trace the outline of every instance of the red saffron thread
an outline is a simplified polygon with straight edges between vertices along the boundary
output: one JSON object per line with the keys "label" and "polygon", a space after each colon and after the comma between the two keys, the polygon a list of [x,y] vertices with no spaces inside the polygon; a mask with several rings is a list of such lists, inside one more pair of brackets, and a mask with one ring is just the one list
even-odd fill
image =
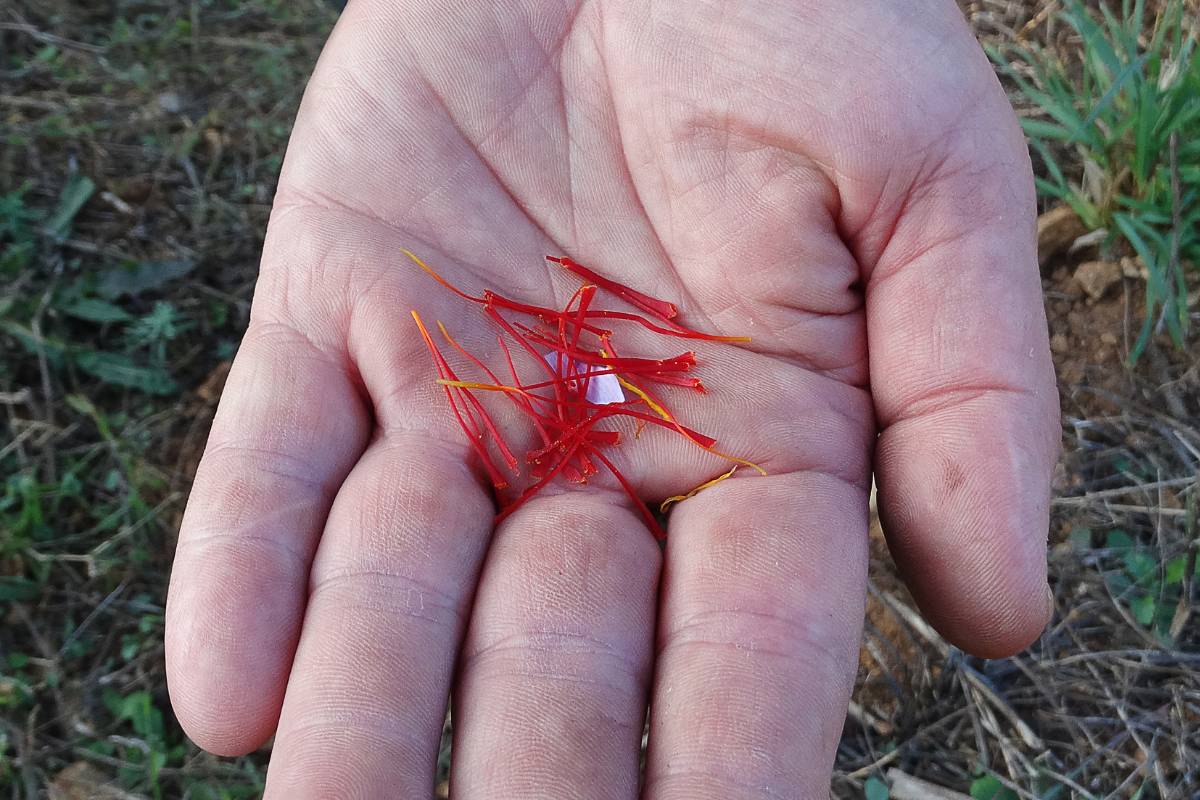
{"label": "red saffron thread", "polygon": [[[624,417],[634,420],[636,439],[647,424],[674,431],[709,453],[764,471],[755,464],[715,450],[716,439],[681,425],[660,396],[648,389],[646,383],[687,388],[702,394],[708,391],[700,379],[687,374],[697,365],[696,354],[691,351],[666,359],[620,357],[612,343],[613,332],[588,321],[599,319],[633,323],[651,332],[668,337],[719,342],[749,341],[747,337],[721,336],[692,330],[674,321],[679,309],[669,301],[658,299],[600,275],[567,257],[545,256],[585,280],[561,310],[516,301],[486,289],[477,297],[452,284],[410,251],[402,251],[445,289],[478,306],[501,329],[496,338],[513,384],[507,385],[480,359],[456,341],[440,321],[437,327],[451,347],[489,378],[490,384],[460,380],[433,340],[416,311],[411,313],[429,350],[451,410],[498,493],[509,485],[493,461],[487,445],[490,438],[504,461],[518,475],[520,463],[474,391],[501,391],[533,426],[542,445],[526,451],[524,461],[535,482],[510,502],[501,502],[495,522],[503,521],[561,474],[570,482],[583,483],[598,472],[597,461],[613,475],[657,539],[666,534],[633,485],[600,449],[619,445],[621,432],[596,427],[602,421]],[[592,380],[613,375],[635,398],[613,403],[596,403],[586,397]],[[522,383],[507,338],[513,341],[541,366],[548,380]],[[605,290],[659,321],[655,323],[641,314],[592,308],[598,289]],[[505,319],[500,310],[534,318],[538,328]],[[715,483],[710,481],[671,499],[677,502]],[[599,349],[583,346],[584,335],[594,337]],[[535,393],[540,389],[551,389],[552,396]]]}

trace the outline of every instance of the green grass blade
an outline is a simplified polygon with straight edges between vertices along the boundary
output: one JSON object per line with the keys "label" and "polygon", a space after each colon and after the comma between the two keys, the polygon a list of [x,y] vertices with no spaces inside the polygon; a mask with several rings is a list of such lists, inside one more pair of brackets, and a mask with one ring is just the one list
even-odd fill
{"label": "green grass blade", "polygon": [[1069,10],[1063,11],[1063,17],[1080,35],[1084,41],[1084,52],[1085,66],[1090,66],[1094,76],[1106,86],[1120,70],[1123,62],[1105,35],[1104,29],[1095,21],[1087,10],[1076,0],[1071,0]]}
{"label": "green grass blade", "polygon": [[1077,142],[1077,136],[1062,125],[1031,118],[1021,118],[1020,123],[1027,136],[1043,139],[1052,139],[1065,142]]}
{"label": "green grass blade", "polygon": [[65,240],[69,236],[76,216],[96,190],[96,184],[87,176],[75,174],[69,178],[60,195],[56,210],[46,224],[45,229],[50,236],[59,241]]}
{"label": "green grass blade", "polygon": [[1041,159],[1054,183],[1061,187],[1065,190],[1069,188],[1069,184],[1057,162],[1050,150],[1042,142],[1035,138],[1031,138],[1029,142],[1030,146],[1037,154]]}
{"label": "green grass blade", "polygon": [[1085,128],[1092,126],[1109,107],[1119,92],[1136,76],[1141,76],[1141,72],[1149,58],[1149,54],[1143,54],[1125,66],[1111,85],[1082,123]]}

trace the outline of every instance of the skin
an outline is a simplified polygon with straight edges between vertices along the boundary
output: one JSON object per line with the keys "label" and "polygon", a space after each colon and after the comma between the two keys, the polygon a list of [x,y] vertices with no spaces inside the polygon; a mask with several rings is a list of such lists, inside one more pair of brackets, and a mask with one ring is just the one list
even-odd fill
{"label": "skin", "polygon": [[[167,662],[172,703],[191,738],[215,754],[245,754],[274,735],[267,798],[429,797],[445,703],[453,688],[455,732],[452,792],[461,798],[824,798],[856,666],[864,606],[869,482],[873,470],[890,547],[924,614],[950,641],[980,656],[1004,657],[1033,641],[1049,617],[1044,554],[1059,419],[1035,257],[1033,181],[1023,141],[1001,89],[952,0],[816,0],[521,2],[356,0],[338,23],[309,86],[283,169],[249,327],[225,390],[180,535],[167,612]],[[613,482],[576,489],[559,482],[494,530],[492,496],[441,394],[408,310],[445,323],[471,351],[498,365],[494,333],[477,308],[454,297],[400,255],[409,247],[469,292],[491,287],[517,300],[561,305],[579,283],[540,257],[566,253],[613,279],[679,303],[683,321],[701,330],[754,337],[749,346],[695,343],[710,396],[671,392],[679,417],[771,472],[766,479],[745,471],[673,509],[665,551],[658,548]],[[610,452],[646,500],[684,492],[727,467],[668,431],[651,430]],[[625,331],[632,350],[667,356],[690,348]],[[518,447],[526,427],[500,398],[487,398]],[[651,708],[649,756],[639,778],[639,745],[647,702]]]}

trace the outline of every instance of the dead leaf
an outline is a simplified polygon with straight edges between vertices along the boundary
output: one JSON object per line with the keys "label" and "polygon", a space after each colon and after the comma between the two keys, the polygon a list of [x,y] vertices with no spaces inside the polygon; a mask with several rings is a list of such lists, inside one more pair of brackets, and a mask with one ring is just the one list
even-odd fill
{"label": "dead leaf", "polygon": [[1072,208],[1064,205],[1055,208],[1041,215],[1037,221],[1037,236],[1039,264],[1044,265],[1055,255],[1067,249],[1079,237],[1087,233],[1087,228]]}
{"label": "dead leaf", "polygon": [[197,397],[206,403],[215,404],[219,399],[231,367],[231,361],[221,361],[197,388],[196,393]]}
{"label": "dead leaf", "polygon": [[49,800],[133,800],[142,796],[126,792],[117,785],[115,780],[88,762],[80,761],[72,764],[60,771],[46,788]]}
{"label": "dead leaf", "polygon": [[891,785],[891,791],[890,796],[892,800],[971,800],[969,796],[914,777],[897,769],[890,769],[886,776]]}

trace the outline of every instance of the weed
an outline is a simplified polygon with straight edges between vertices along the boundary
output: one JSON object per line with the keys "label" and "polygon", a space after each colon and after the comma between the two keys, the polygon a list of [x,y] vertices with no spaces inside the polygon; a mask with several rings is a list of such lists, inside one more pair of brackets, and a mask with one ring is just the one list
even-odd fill
{"label": "weed", "polygon": [[872,776],[865,781],[864,786],[864,796],[865,800],[889,800],[890,794],[889,787],[884,781],[877,777]]}
{"label": "weed", "polygon": [[[1105,533],[1102,551],[1105,581],[1111,597],[1124,608],[1131,618],[1154,637],[1161,646],[1173,649],[1178,634],[1175,621],[1190,576],[1200,577],[1200,566],[1185,552],[1163,556],[1157,548],[1140,543],[1122,529],[1114,529]],[[1071,540],[1078,552],[1087,553],[1093,549],[1093,532],[1086,528],[1078,528],[1071,533]]]}
{"label": "weed", "polygon": [[1017,800],[1017,794],[1002,784],[994,775],[984,775],[973,781],[969,790],[970,795],[973,800]]}
{"label": "weed", "polygon": [[[4,123],[0,129],[0,758],[0,796],[98,796],[106,782],[133,796],[230,800],[262,795],[264,757],[221,762],[188,743],[168,707],[163,677],[162,602],[181,502],[212,408],[190,391],[232,355],[244,325],[276,174],[301,90],[333,18],[317,4],[250,0],[200,0],[189,5],[157,0],[104,8],[81,2],[6,2],[0,33],[0,76]],[[88,778],[83,789],[55,785],[75,772]]]}
{"label": "weed", "polygon": [[[1077,0],[1070,0],[1061,15],[1082,40],[1077,60],[1062,61],[1056,52],[1010,43],[990,49],[990,55],[1041,113],[1023,118],[1021,123],[1044,169],[1036,184],[1041,194],[1068,203],[1090,229],[1108,231],[1108,246],[1120,242],[1141,258],[1147,269],[1146,314],[1142,330],[1130,353],[1131,362],[1141,355],[1154,332],[1165,329],[1179,346],[1183,346],[1189,325],[1187,265],[1200,263],[1200,82],[1200,59],[1196,52],[1196,32],[1182,0],[1168,0],[1159,16],[1148,23],[1145,0],[1124,0],[1119,16],[1102,3],[1097,18]],[[1064,150],[1079,162],[1078,179],[1069,178],[1056,153]]]}

